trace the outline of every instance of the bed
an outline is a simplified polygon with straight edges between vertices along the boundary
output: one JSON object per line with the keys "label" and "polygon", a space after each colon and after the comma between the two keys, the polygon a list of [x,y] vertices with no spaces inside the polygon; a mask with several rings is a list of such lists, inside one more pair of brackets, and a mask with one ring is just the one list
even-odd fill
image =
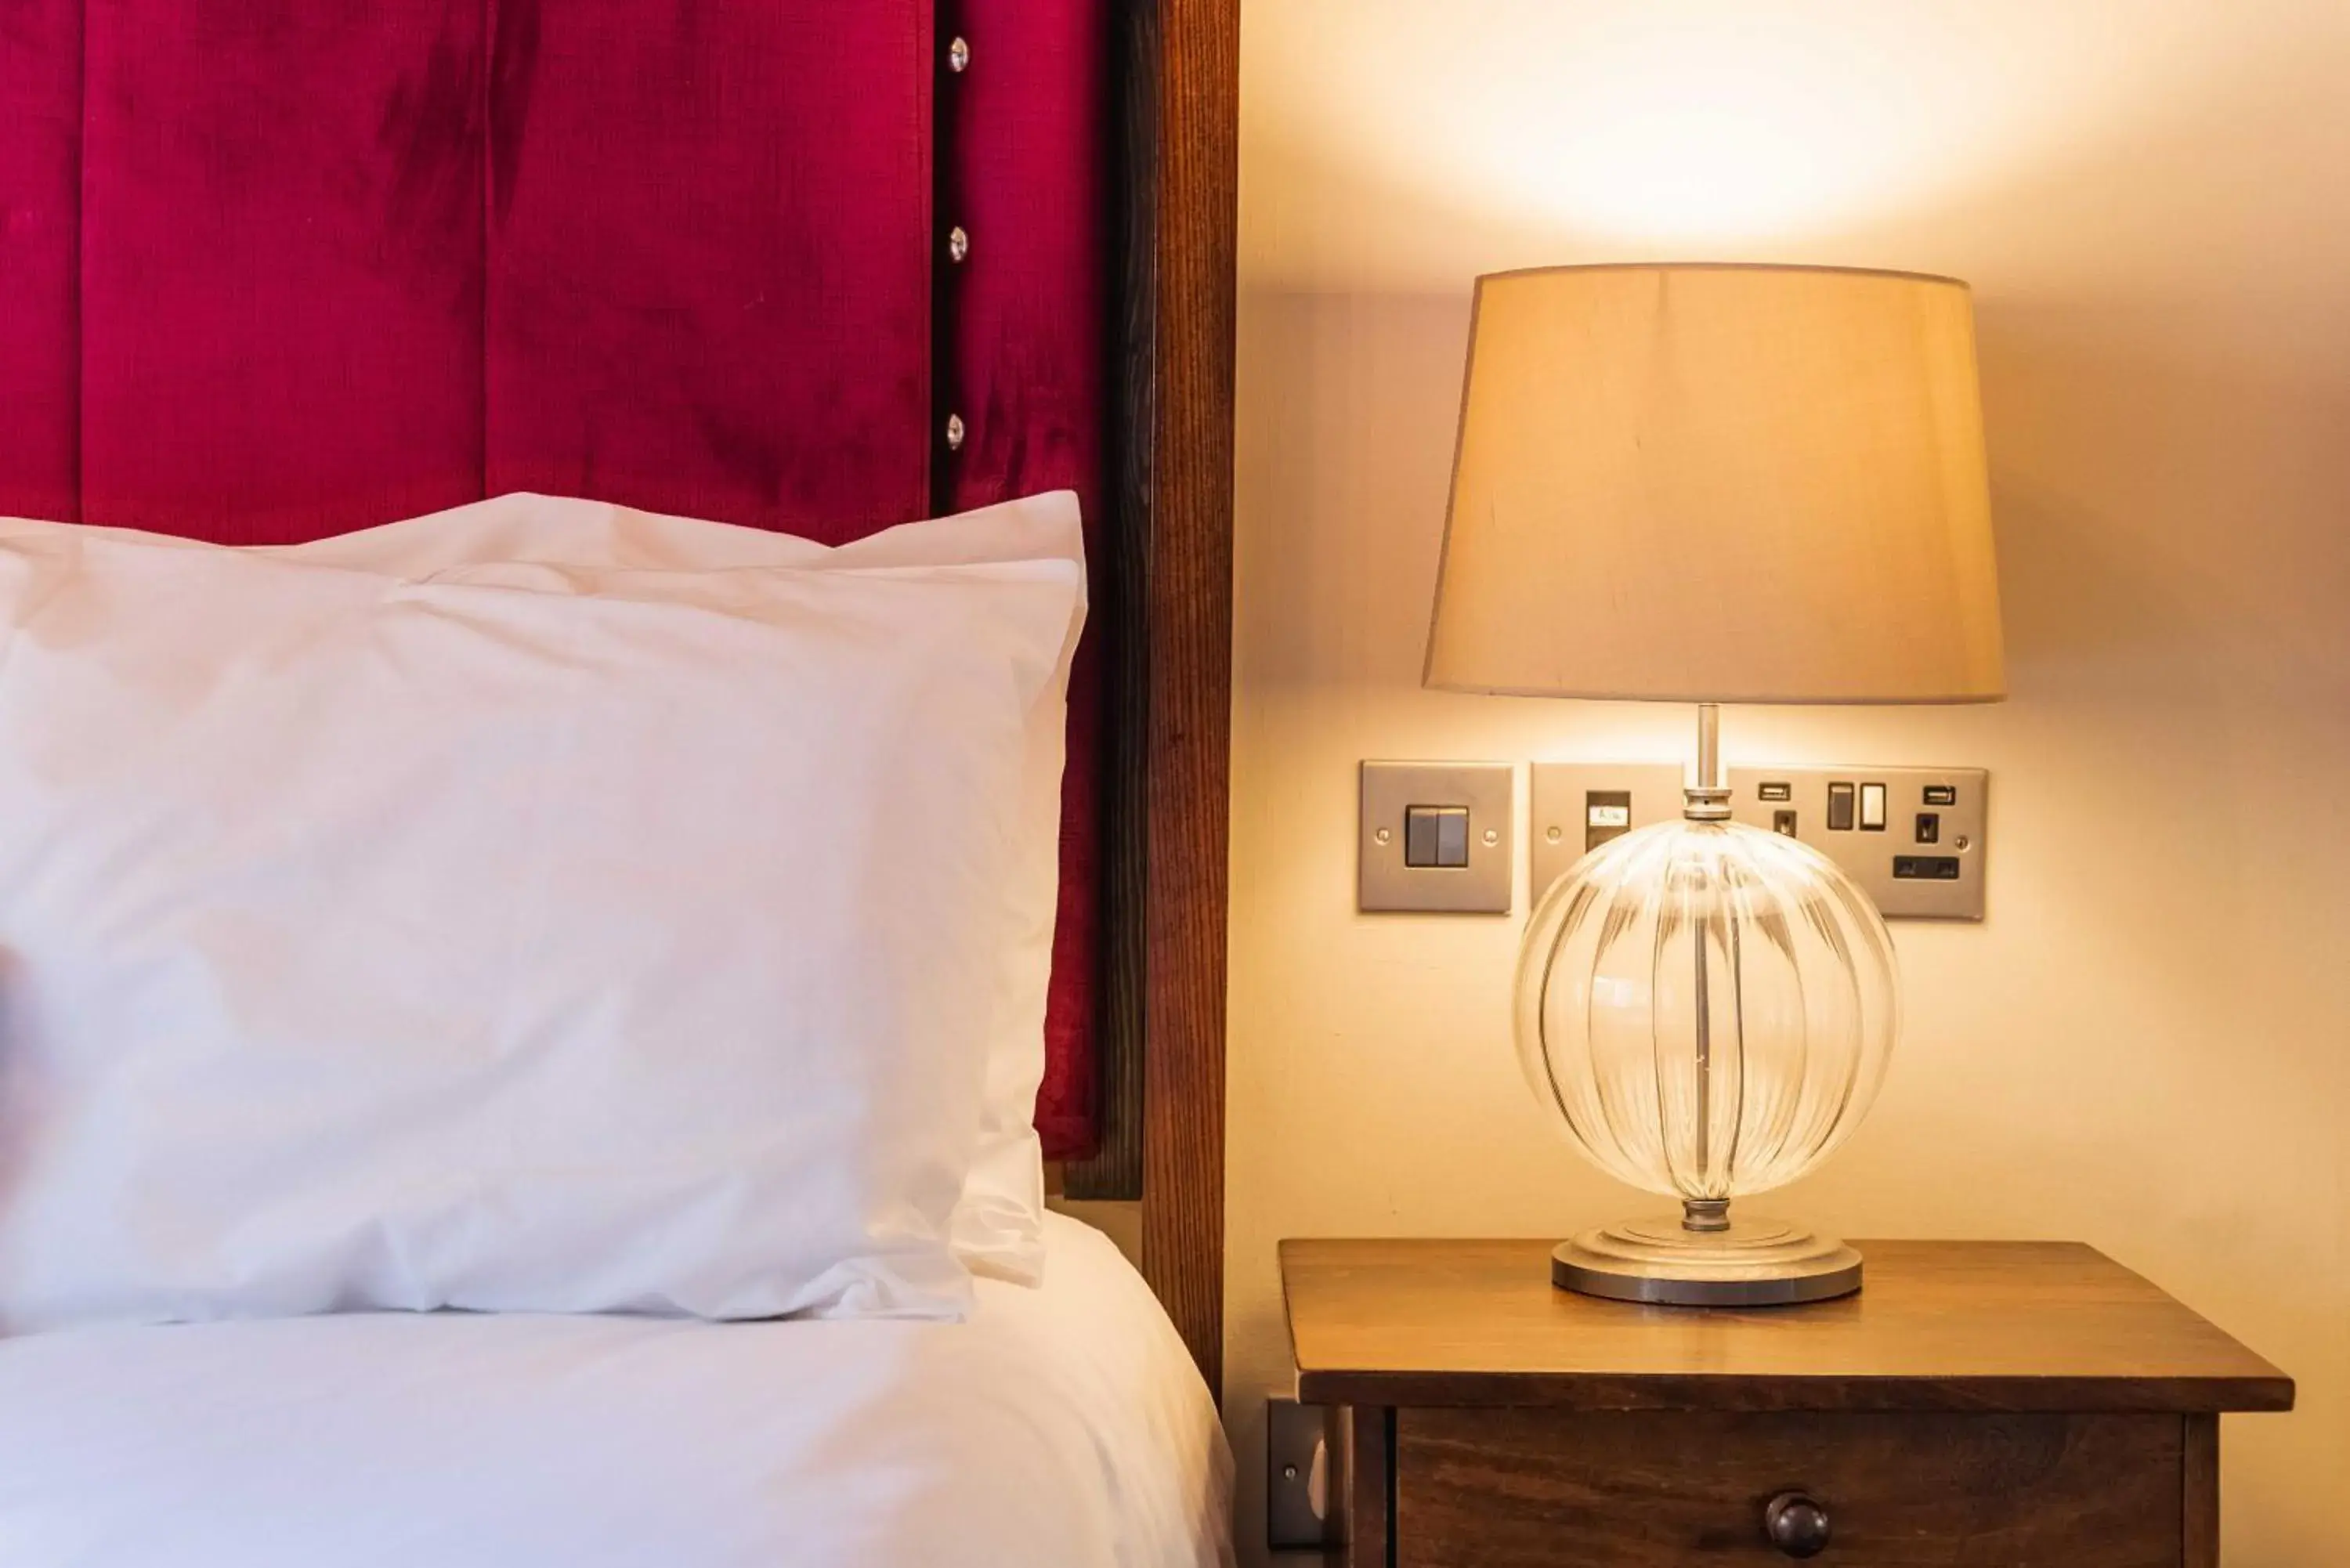
{"label": "bed", "polygon": [[[624,1285],[615,1313],[349,1311],[169,1324],[62,1326],[0,1340],[0,1559],[28,1563],[1213,1563],[1228,1556],[1229,1459],[1213,1419],[1222,1350],[1223,909],[1236,5],[1225,0],[11,0],[0,31],[0,514],[241,553],[320,552],[393,523],[540,493],[853,549],[898,524],[1066,493],[1074,500],[1091,605],[1071,669],[1033,1136],[1056,1191],[1130,1215],[1133,1260],[1064,1215],[1045,1220],[1042,1284],[979,1277],[964,1321],[706,1322]],[[514,585],[455,577],[388,596],[442,614]],[[721,1293],[718,1317],[762,1317],[759,1299]]]}
{"label": "bed", "polygon": [[446,1568],[791,1568],[799,1564],[1209,1564],[1229,1560],[1216,1416],[1181,1345],[1131,1268],[1099,1233],[1056,1215],[1042,1289],[983,1281],[977,1313],[960,1326],[858,1323],[710,1323],[640,1317],[383,1314],[40,1334],[0,1350],[0,1554],[12,1563],[373,1568],[429,1563]]}

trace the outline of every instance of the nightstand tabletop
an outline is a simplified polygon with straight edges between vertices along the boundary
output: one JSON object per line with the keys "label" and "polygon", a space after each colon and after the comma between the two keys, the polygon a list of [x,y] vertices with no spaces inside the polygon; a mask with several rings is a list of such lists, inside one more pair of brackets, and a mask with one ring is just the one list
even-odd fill
{"label": "nightstand tabletop", "polygon": [[1860,1293],[1821,1304],[1745,1310],[1643,1306],[1575,1295],[1550,1284],[1550,1241],[1285,1241],[1280,1251],[1299,1399],[1312,1404],[1366,1406],[1532,1406],[1588,1409],[2097,1412],[2274,1411],[2291,1408],[2294,1386],[2282,1373],[2137,1274],[2078,1242],[1856,1241],[1866,1262]]}

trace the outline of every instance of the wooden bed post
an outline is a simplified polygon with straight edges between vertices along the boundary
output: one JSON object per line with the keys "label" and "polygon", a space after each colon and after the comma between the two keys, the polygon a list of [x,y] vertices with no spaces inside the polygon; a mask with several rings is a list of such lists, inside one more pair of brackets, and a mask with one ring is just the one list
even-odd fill
{"label": "wooden bed post", "polygon": [[1113,684],[1113,701],[1139,695],[1147,723],[1124,727],[1135,754],[1109,792],[1138,807],[1139,856],[1112,869],[1110,929],[1140,933],[1122,963],[1129,1005],[1137,990],[1141,1038],[1139,1144],[1144,1270],[1213,1389],[1220,1394],[1222,1344],[1225,981],[1230,689],[1239,0],[1117,0],[1124,256],[1116,487],[1135,612],[1122,623],[1141,632]]}

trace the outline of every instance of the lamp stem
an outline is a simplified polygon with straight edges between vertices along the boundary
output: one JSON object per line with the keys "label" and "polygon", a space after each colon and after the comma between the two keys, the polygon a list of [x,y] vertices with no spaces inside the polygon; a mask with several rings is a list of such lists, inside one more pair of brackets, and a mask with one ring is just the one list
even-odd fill
{"label": "lamp stem", "polygon": [[[1701,919],[1693,928],[1695,1051],[1695,1125],[1694,1153],[1698,1179],[1701,1183],[1711,1177],[1712,1055],[1711,1032],[1711,992],[1707,947],[1707,922]],[[1691,1229],[1702,1229],[1694,1211],[1685,1211],[1685,1223]]]}
{"label": "lamp stem", "polygon": [[[1695,1032],[1694,1155],[1699,1180],[1705,1181],[1711,1174],[1712,1055],[1711,1032],[1711,980],[1708,958],[1708,920],[1701,919],[1695,924],[1693,991]],[[1722,783],[1719,746],[1719,709],[1715,703],[1698,704],[1699,737],[1695,784],[1685,791],[1685,817],[1691,821],[1719,823],[1729,819],[1728,790]],[[1727,1228],[1727,1201],[1715,1208],[1685,1210],[1684,1226],[1695,1231]]]}
{"label": "lamp stem", "polygon": [[1730,820],[1729,792],[1722,783],[1719,752],[1719,708],[1714,703],[1699,704],[1699,742],[1696,781],[1685,789],[1684,816],[1690,821],[1721,822]]}

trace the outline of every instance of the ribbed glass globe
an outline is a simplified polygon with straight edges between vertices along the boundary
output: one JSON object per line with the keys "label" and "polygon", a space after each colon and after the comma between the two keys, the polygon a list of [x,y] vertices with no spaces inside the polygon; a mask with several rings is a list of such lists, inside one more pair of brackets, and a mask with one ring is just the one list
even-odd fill
{"label": "ribbed glass globe", "polygon": [[1830,859],[1790,837],[1736,824],[1679,820],[1641,829],[1598,846],[1555,883],[1535,909],[1525,936],[1517,977],[1516,1023],[1522,1063],[1539,1098],[1556,1110],[1572,1139],[1601,1168],[1630,1185],[1686,1199],[1723,1199],[1777,1188],[1806,1171],[1853,1130],[1877,1092],[1898,1033],[1898,1008],[1891,940],[1873,903]]}

